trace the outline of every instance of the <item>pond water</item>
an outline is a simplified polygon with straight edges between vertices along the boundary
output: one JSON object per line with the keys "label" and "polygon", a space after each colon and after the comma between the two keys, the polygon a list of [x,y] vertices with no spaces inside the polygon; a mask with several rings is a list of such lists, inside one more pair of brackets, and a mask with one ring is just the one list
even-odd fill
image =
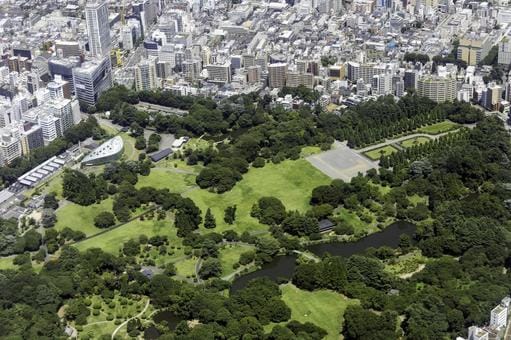
{"label": "pond water", "polygon": [[[178,317],[170,311],[163,311],[156,313],[153,317],[153,321],[156,323],[166,324],[169,328],[173,330],[182,319]],[[153,326],[148,328],[144,331],[144,339],[157,339],[161,335],[156,327]]]}
{"label": "pond water", "polygon": [[[378,248],[384,246],[395,248],[398,246],[401,234],[406,234],[412,237],[415,233],[416,229],[415,225],[411,223],[403,221],[398,221],[391,224],[381,232],[374,233],[354,242],[339,242],[318,244],[310,246],[308,250],[319,256],[328,253],[334,256],[341,256],[346,257],[363,252],[370,247]],[[245,287],[248,282],[256,278],[262,277],[266,277],[276,281],[281,278],[286,279],[290,279],[296,266],[296,255],[286,255],[275,257],[272,262],[263,265],[261,269],[241,276],[234,281],[231,288],[231,292],[234,292]]]}

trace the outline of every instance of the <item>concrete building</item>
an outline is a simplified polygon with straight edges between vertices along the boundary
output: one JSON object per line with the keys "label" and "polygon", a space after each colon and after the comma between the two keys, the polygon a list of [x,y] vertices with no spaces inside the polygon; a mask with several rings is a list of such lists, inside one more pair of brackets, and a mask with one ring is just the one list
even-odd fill
{"label": "concrete building", "polygon": [[505,327],[507,323],[508,309],[508,308],[500,304],[495,307],[495,308],[491,310],[490,317],[490,326],[496,328],[498,328]]}
{"label": "concrete building", "polygon": [[310,73],[288,72],[286,76],[286,86],[291,88],[295,88],[301,85],[311,89],[314,87],[314,76]]}
{"label": "concrete building", "polygon": [[231,68],[229,63],[226,63],[221,65],[217,64],[216,65],[212,64],[211,65],[207,65],[206,68],[208,72],[208,81],[215,83],[223,84],[232,82],[231,81]]}
{"label": "concrete building", "polygon": [[4,129],[1,136],[0,143],[0,162],[3,166],[11,163],[15,159],[21,156],[22,154],[21,141],[20,143],[19,133],[16,129],[12,130]]}
{"label": "concrete building", "polygon": [[85,7],[85,15],[87,27],[89,47],[89,50],[92,56],[98,57],[110,55],[111,42],[108,9],[108,2],[104,0],[94,0],[96,1],[87,3]]}
{"label": "concrete building", "polygon": [[55,49],[59,58],[65,58],[74,56],[77,57],[81,56],[82,52],[79,43],[75,41],[70,41],[59,40],[55,41]]}
{"label": "concrete building", "polygon": [[470,326],[468,330],[468,340],[489,340],[489,333],[485,330],[476,326]]}
{"label": "concrete building", "polygon": [[62,98],[57,99],[53,99],[49,101],[46,105],[48,108],[48,110],[54,117],[59,118],[60,130],[62,134],[74,125],[73,111],[70,99]]}
{"label": "concrete building", "polygon": [[374,95],[380,96],[385,95],[392,94],[392,75],[388,73],[384,73],[386,74],[381,74],[373,76],[371,86],[373,96]]}
{"label": "concrete building", "polygon": [[492,41],[491,37],[487,34],[476,34],[472,33],[467,35],[459,40],[459,44],[457,52],[457,59],[465,61],[469,65],[477,65],[480,61],[486,57],[492,46]]}
{"label": "concrete building", "polygon": [[491,83],[486,89],[482,91],[481,98],[481,105],[488,110],[493,111],[497,111],[500,107],[500,103],[502,99],[503,90],[502,86]]}
{"label": "concrete building", "polygon": [[424,76],[418,80],[417,92],[419,96],[427,97],[434,101],[439,103],[447,101],[453,101],[456,97],[457,91],[456,84],[456,80],[451,78],[444,78],[436,76]]}
{"label": "concrete building", "polygon": [[498,63],[501,64],[506,65],[510,65],[511,63],[511,43],[510,39],[506,36],[499,42],[498,47]]}
{"label": "concrete building", "polygon": [[153,57],[149,57],[151,58],[141,61],[135,68],[135,84],[137,91],[141,91],[150,90],[154,89],[158,87],[156,67],[156,59]]}
{"label": "concrete building", "polygon": [[287,64],[285,63],[277,63],[273,64],[269,64],[267,67],[268,71],[268,84],[270,88],[281,88],[285,86],[286,85],[287,73]]}
{"label": "concrete building", "polygon": [[110,56],[107,56],[101,59],[86,62],[79,67],[73,69],[73,82],[76,95],[79,101],[87,105],[95,105],[100,95],[112,86],[111,67]]}
{"label": "concrete building", "polygon": [[21,134],[20,139],[22,151],[22,155],[27,155],[35,149],[39,148],[44,146],[44,142],[42,128],[36,124],[26,123],[20,125]]}

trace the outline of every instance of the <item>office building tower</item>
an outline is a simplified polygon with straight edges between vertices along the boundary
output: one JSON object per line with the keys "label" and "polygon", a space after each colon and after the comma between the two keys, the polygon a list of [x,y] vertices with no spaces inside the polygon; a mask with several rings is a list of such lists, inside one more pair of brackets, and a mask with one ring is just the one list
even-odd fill
{"label": "office building tower", "polygon": [[287,65],[286,63],[274,63],[276,64],[271,64],[267,66],[268,72],[268,83],[270,88],[281,88],[285,86],[286,85]]}
{"label": "office building tower", "polygon": [[134,39],[133,28],[129,26],[126,25],[121,28],[120,37],[121,35],[122,48],[125,50],[129,51],[133,49],[134,47]]}
{"label": "office building tower", "polygon": [[184,61],[182,65],[182,69],[184,77],[185,80],[189,82],[193,82],[197,80],[199,77],[202,69],[201,60],[199,59],[194,59],[196,60]]}
{"label": "office building tower", "polygon": [[419,96],[427,97],[434,101],[439,103],[447,101],[453,101],[456,97],[457,87],[456,80],[452,78],[446,78],[435,76],[424,76],[418,80],[417,92]]}
{"label": "office building tower", "polygon": [[502,86],[493,83],[488,85],[488,87],[482,92],[481,99],[481,105],[487,109],[491,111],[495,111],[499,110],[502,96],[503,90]]}
{"label": "office building tower", "polygon": [[419,77],[418,71],[414,70],[406,70],[404,74],[404,86],[405,90],[414,89],[416,90]]}
{"label": "office building tower", "polygon": [[111,46],[110,29],[108,17],[108,2],[104,0],[96,0],[85,5],[85,14],[88,34],[89,48],[90,54],[97,57],[104,56],[109,56]]}
{"label": "office building tower", "polygon": [[158,87],[156,67],[156,58],[152,57],[142,61],[135,67],[135,86],[138,91],[145,91],[154,89]]}
{"label": "office building tower", "polygon": [[70,88],[70,92],[74,92],[73,77],[73,69],[78,67],[81,65],[81,61],[79,57],[71,57],[67,58],[50,58],[48,62],[48,66],[50,74],[54,79],[58,76],[64,81],[68,82]]}
{"label": "office building tower", "polygon": [[73,82],[76,95],[79,101],[87,105],[95,105],[101,94],[112,86],[111,65],[110,60],[110,56],[107,56],[102,59],[100,59],[83,63],[80,67],[73,69]]}
{"label": "office building tower", "polygon": [[245,54],[242,58],[243,58],[243,67],[247,68],[250,67],[255,66],[255,57],[252,55]]}
{"label": "office building tower", "polygon": [[80,46],[78,42],[74,41],[68,41],[58,40],[56,41],[55,42],[55,47],[57,54],[58,57],[61,58],[73,57],[78,57],[82,54]]}
{"label": "office building tower", "polygon": [[471,33],[460,39],[457,51],[457,59],[465,61],[469,65],[476,65],[486,57],[490,50],[492,46],[492,40],[489,35],[484,33],[476,34],[472,31]]}
{"label": "office building tower", "polygon": [[511,41],[510,41],[508,36],[506,36],[499,42],[498,47],[498,63],[501,64],[506,65],[510,65],[511,63]]}
{"label": "office building tower", "polygon": [[231,71],[230,64],[226,63],[222,65],[207,65],[206,68],[208,72],[208,80],[213,83],[223,84],[232,82],[231,81]]}

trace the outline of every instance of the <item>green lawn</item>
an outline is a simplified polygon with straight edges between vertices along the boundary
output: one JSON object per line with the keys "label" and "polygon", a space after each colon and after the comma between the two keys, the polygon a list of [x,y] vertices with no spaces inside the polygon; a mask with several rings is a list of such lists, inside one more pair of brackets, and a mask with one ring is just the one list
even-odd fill
{"label": "green lawn", "polygon": [[123,132],[119,133],[119,134],[123,140],[124,144],[124,150],[123,155],[122,157],[127,160],[138,160],[138,155],[142,152],[139,150],[135,149],[134,144],[135,146],[135,139],[128,134],[128,133]]}
{"label": "green lawn", "polygon": [[378,160],[381,158],[382,154],[385,155],[389,155],[393,153],[398,151],[396,148],[390,145],[389,145],[374,149],[364,152],[364,156],[365,155],[372,160]]}
{"label": "green lawn", "polygon": [[320,147],[316,146],[305,146],[307,147],[303,147],[300,154],[301,157],[307,157],[311,155],[317,154],[322,152]]}
{"label": "green lawn", "polygon": [[431,139],[426,137],[416,137],[408,139],[401,141],[400,144],[400,145],[405,148],[408,148],[416,145],[420,145],[428,142],[432,140]]}
{"label": "green lawn", "polygon": [[113,254],[117,254],[123,243],[132,238],[137,238],[143,234],[149,237],[156,235],[168,235],[171,244],[180,244],[175,233],[175,229],[172,225],[169,218],[165,218],[167,219],[159,221],[155,220],[146,220],[142,221],[138,219],[130,222],[120,227],[113,229],[102,234],[77,243],[74,245],[81,251],[91,248],[100,248],[105,251]]}
{"label": "green lawn", "polygon": [[[258,199],[264,196],[273,196],[279,198],[288,210],[306,211],[309,207],[309,201],[312,189],[320,185],[328,184],[332,181],[304,159],[293,161],[287,160],[279,164],[268,163],[262,168],[251,168],[235,186],[232,190],[222,194],[218,194],[197,188],[186,193],[200,208],[204,214],[209,206],[216,219],[217,226],[213,231],[218,232],[233,229],[240,233],[244,231],[251,231],[266,230],[267,226],[260,225],[256,219],[250,216],[251,207]],[[225,207],[237,204],[236,221],[232,226],[226,224],[223,220]]]}
{"label": "green lawn", "polygon": [[353,304],[358,304],[358,300],[349,299],[342,295],[333,291],[327,290],[320,290],[311,292],[302,290],[291,284],[286,284],[281,286],[283,300],[291,309],[292,313],[291,318],[300,322],[310,322],[322,328],[328,332],[326,340],[338,340],[340,336],[340,332],[343,324],[343,314],[348,305]]}
{"label": "green lawn", "polygon": [[230,275],[234,270],[233,265],[238,262],[241,254],[254,249],[254,246],[236,244],[238,245],[227,245],[222,248],[219,253],[219,259],[221,263],[222,267],[222,276]]}
{"label": "green lawn", "polygon": [[195,274],[195,269],[198,259],[199,258],[193,257],[191,258],[185,259],[181,261],[179,261],[175,263],[176,271],[177,275],[179,275],[183,277],[193,277]]}
{"label": "green lawn", "polygon": [[79,230],[83,232],[88,236],[98,233],[101,229],[94,227],[94,218],[100,213],[106,211],[112,212],[113,199],[109,198],[98,204],[94,204],[87,206],[82,206],[71,202],[67,202],[56,211],[57,218],[57,222],[55,227],[58,231],[68,227],[74,230]]}
{"label": "green lawn", "polygon": [[145,186],[153,187],[158,189],[162,189],[166,188],[173,192],[177,193],[181,193],[192,187],[196,185],[195,182],[195,175],[174,172],[169,169],[168,170],[164,169],[156,168],[158,169],[151,169],[149,176],[138,176],[138,181],[135,187],[138,189]]}
{"label": "green lawn", "polygon": [[204,139],[195,138],[191,138],[182,148],[183,149],[202,150],[206,149],[213,145],[213,143]]}
{"label": "green lawn", "polygon": [[0,270],[13,269],[15,269],[19,267],[15,265],[14,266],[13,261],[14,257],[0,257]]}
{"label": "green lawn", "polygon": [[459,124],[446,120],[445,121],[426,126],[422,127],[417,130],[419,132],[436,135],[441,133],[450,131],[459,128]]}

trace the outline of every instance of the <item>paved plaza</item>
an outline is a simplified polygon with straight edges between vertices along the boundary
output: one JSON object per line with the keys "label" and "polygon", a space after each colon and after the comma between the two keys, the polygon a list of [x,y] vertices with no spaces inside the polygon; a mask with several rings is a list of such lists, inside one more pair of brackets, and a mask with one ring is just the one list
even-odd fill
{"label": "paved plaza", "polygon": [[348,182],[359,173],[365,174],[369,169],[378,168],[378,164],[361,155],[355,150],[349,148],[345,142],[335,142],[332,150],[313,155],[306,158],[312,165],[333,179],[341,179]]}

